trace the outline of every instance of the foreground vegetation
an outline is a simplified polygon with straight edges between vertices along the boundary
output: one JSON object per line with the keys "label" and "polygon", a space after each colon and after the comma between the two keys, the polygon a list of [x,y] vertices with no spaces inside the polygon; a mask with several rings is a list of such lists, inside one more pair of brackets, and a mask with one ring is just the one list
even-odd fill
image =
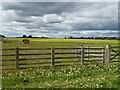
{"label": "foreground vegetation", "polygon": [[[59,67],[53,68],[44,68],[34,69],[15,71],[4,71],[2,72],[3,88],[119,88],[120,81],[119,80],[119,75],[118,63],[114,64],[113,62],[112,64],[108,66],[103,64],[98,66],[96,65],[88,65],[80,66],[82,65],[76,66]],[[30,44],[23,44],[22,39],[27,39],[25,38],[4,38],[7,40],[12,42],[3,43],[1,48],[40,48],[63,47],[74,47],[80,45],[81,43],[85,46],[102,47],[107,45],[105,44],[110,44],[114,46],[114,45],[118,45],[118,40],[101,40],[83,39],[45,39],[33,38],[29,38],[31,42]],[[39,52],[35,50],[31,50],[27,51],[27,50],[19,53],[40,53],[42,52],[45,53],[49,51],[44,52],[44,51]],[[6,54],[13,54],[16,52],[14,51],[4,51],[1,53]],[[9,59],[16,58],[13,56],[6,56],[8,57],[3,57],[3,59]],[[16,62],[4,62],[2,64],[13,64]],[[33,56],[29,56],[29,58],[33,58]],[[28,61],[29,63],[34,61]],[[61,52],[67,52],[65,51],[67,50],[63,51]],[[72,51],[71,51],[69,52],[74,52]],[[39,57],[37,56],[36,56],[34,57]]]}
{"label": "foreground vegetation", "polygon": [[76,66],[63,67],[40,69],[36,69],[22,70],[18,72],[14,71],[7,71],[3,72],[3,88],[119,88],[120,81],[118,80],[119,78],[117,64],[113,64],[109,66],[104,65],[100,65],[98,66],[94,65]]}

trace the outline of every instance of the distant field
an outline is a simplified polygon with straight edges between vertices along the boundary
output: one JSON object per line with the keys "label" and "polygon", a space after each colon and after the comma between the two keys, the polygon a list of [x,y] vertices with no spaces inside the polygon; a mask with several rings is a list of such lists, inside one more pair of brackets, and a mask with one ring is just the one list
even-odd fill
{"label": "distant field", "polygon": [[[103,40],[89,39],[48,39],[34,38],[5,38],[5,40],[11,40],[14,42],[8,43],[3,43],[2,46],[4,48],[9,48],[22,47],[24,48],[29,47],[36,48],[34,47],[44,48],[59,47],[74,47],[79,45],[82,44],[85,46],[92,46],[90,47],[94,46],[99,47],[106,46],[108,44],[114,45],[118,45],[118,42],[120,41],[116,40]],[[24,39],[29,39],[31,42],[32,43],[27,45],[23,44],[22,40]]]}
{"label": "distant field", "polygon": [[36,41],[47,42],[75,42],[88,43],[118,43],[118,40],[101,40],[97,39],[99,40],[95,39],[51,39],[37,38],[5,38],[8,40],[20,40],[20,41],[24,39],[28,39],[32,41]]}

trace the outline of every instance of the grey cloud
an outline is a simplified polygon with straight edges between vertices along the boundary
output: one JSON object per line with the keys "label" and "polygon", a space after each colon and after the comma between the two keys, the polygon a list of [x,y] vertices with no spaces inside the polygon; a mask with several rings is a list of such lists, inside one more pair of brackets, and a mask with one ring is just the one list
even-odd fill
{"label": "grey cloud", "polygon": [[22,3],[18,4],[20,3],[14,3],[16,4],[9,2],[11,3],[3,3],[3,10],[8,10],[9,9],[21,11],[22,12],[18,12],[17,11],[18,15],[27,16],[42,16],[46,14],[53,14],[53,13],[57,14],[61,14],[63,12],[70,12],[71,10],[75,5],[75,3],[71,2],[66,3],[64,2],[58,2],[60,3],[54,2],[34,2],[30,3],[32,2],[26,2]]}
{"label": "grey cloud", "polygon": [[55,14],[49,14],[44,16],[46,22],[51,23],[60,23],[64,21],[64,17],[63,19],[62,17]]}
{"label": "grey cloud", "polygon": [[[44,35],[50,34],[47,36],[65,36],[72,35],[76,36],[83,35],[87,36],[87,34],[90,35],[95,36],[91,33],[84,33],[72,32],[75,31],[83,31],[90,30],[88,31],[97,30],[112,30],[114,31],[118,29],[117,25],[117,8],[116,3],[93,3],[86,2],[82,3],[78,2],[77,3],[73,2],[49,2],[23,2],[25,3],[16,2],[18,3],[8,2],[7,3],[3,3],[3,13],[4,15],[3,26],[10,30],[14,31],[13,32],[7,31],[5,28],[7,34],[8,33],[15,33],[19,31],[18,35],[25,33],[33,34],[37,36],[38,33],[38,35],[44,33]],[[104,35],[111,35],[109,34],[117,35],[111,32],[110,33],[108,32],[104,34],[98,32],[98,33],[92,32],[97,35],[99,34]],[[52,34],[56,34],[57,35],[52,35]]]}
{"label": "grey cloud", "polygon": [[95,20],[93,21],[84,23],[80,23],[74,24],[75,23],[70,24],[75,28],[73,29],[84,30],[118,30],[118,26],[117,28],[118,24],[116,21],[110,20],[105,21],[103,20],[104,21],[99,20]]}

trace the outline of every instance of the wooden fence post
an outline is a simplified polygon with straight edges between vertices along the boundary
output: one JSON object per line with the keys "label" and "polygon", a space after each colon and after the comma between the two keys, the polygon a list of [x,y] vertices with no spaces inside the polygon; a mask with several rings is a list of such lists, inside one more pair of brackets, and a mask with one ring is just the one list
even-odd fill
{"label": "wooden fence post", "polygon": [[111,54],[111,46],[110,45],[106,45],[106,57],[105,62],[106,64],[110,64]]}
{"label": "wooden fence post", "polygon": [[103,59],[103,63],[105,63],[105,47],[103,47],[102,52]]}
{"label": "wooden fence post", "polygon": [[54,48],[51,48],[51,64],[53,68],[54,66],[54,61],[55,53]]}
{"label": "wooden fence post", "polygon": [[81,63],[83,66],[84,62],[84,48],[85,47],[81,46]]}
{"label": "wooden fence post", "polygon": [[89,46],[86,48],[88,48],[87,51],[88,55],[87,53],[88,59],[89,61]]}
{"label": "wooden fence post", "polygon": [[19,48],[16,48],[16,69],[18,72],[19,68]]}

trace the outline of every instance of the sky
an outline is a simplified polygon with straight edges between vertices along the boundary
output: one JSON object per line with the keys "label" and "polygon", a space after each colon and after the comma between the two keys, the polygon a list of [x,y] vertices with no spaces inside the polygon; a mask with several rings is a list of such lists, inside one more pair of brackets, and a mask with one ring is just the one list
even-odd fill
{"label": "sky", "polygon": [[74,37],[117,37],[118,35],[118,3],[116,2],[2,2],[2,5],[0,5],[0,9],[2,10],[2,26],[0,27],[2,30],[1,34],[5,35],[7,37],[20,37],[24,35],[31,35],[35,37],[46,37],[61,38],[73,36]]}

